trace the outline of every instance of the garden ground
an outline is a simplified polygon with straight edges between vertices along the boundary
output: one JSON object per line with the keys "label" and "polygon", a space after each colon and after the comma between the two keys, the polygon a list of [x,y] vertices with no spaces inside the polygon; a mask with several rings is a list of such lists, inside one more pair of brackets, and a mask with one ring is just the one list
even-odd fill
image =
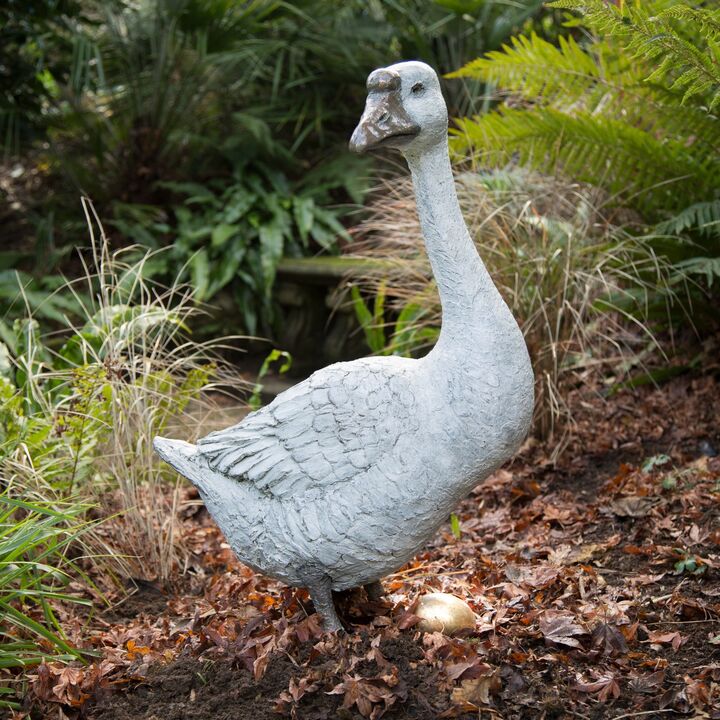
{"label": "garden ground", "polygon": [[[487,478],[459,508],[460,537],[444,526],[426,551],[400,572],[383,580],[388,596],[378,604],[359,591],[339,599],[349,631],[341,636],[323,635],[305,593],[263,578],[238,563],[192,490],[186,490],[181,514],[184,539],[192,551],[187,569],[171,591],[143,581],[127,601],[88,618],[65,617],[70,636],[99,653],[95,661],[85,667],[44,664],[38,668],[26,700],[32,717],[113,720],[272,718],[287,716],[304,720],[372,718],[720,718],[720,384],[717,364],[706,363],[703,375],[684,374],[659,388],[628,389],[606,398],[596,389],[572,397],[578,432],[558,464],[550,463],[543,445],[528,443],[514,462]],[[420,594],[437,590],[453,593],[469,602],[478,615],[476,630],[454,638],[416,632],[412,605]]]}

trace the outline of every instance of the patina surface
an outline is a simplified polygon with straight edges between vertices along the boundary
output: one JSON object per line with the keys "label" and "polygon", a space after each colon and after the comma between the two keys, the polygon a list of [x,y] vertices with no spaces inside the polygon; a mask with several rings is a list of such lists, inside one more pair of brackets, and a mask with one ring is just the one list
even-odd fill
{"label": "patina surface", "polygon": [[425,358],[376,357],[332,365],[319,371],[237,425],[205,437],[196,445],[157,437],[154,445],[162,457],[197,486],[207,507],[238,557],[249,566],[293,585],[307,587],[329,630],[341,629],[330,592],[368,584],[401,567],[420,550],[465,494],[515,452],[529,429],[533,406],[533,375],[522,333],[493,283],[470,238],[457,201],[447,145],[447,112],[435,71],[421,62],[405,62],[371,73],[366,110],[349,144],[356,152],[385,146],[400,150],[410,167],[423,234],[442,303],[443,321],[439,342]]}

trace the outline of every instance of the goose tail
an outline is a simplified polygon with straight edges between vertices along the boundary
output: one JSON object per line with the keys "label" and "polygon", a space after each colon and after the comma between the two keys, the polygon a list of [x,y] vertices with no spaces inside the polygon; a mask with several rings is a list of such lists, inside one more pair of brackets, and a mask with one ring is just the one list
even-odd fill
{"label": "goose tail", "polygon": [[158,437],[153,438],[153,446],[155,450],[162,459],[201,490],[206,490],[209,477],[208,468],[197,462],[197,446],[193,444],[180,440]]}

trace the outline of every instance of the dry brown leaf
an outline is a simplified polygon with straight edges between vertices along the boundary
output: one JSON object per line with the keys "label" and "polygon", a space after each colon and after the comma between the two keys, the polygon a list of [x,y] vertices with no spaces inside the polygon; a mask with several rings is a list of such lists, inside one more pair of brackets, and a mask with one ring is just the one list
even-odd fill
{"label": "dry brown leaf", "polygon": [[621,517],[630,517],[637,518],[646,517],[652,509],[659,501],[657,498],[642,496],[623,496],[610,502],[610,508],[613,513]]}
{"label": "dry brown leaf", "polygon": [[614,676],[609,675],[602,677],[595,681],[587,683],[583,682],[578,682],[576,687],[579,691],[593,694],[597,694],[598,701],[606,702],[611,698],[616,698],[620,696],[620,688],[618,683]]}
{"label": "dry brown leaf", "polygon": [[565,645],[572,647],[580,647],[579,641],[575,639],[575,636],[586,635],[587,631],[581,626],[574,622],[574,615],[552,610],[546,610],[540,615],[539,622],[540,631],[546,639],[555,643]]}
{"label": "dry brown leaf", "polygon": [[620,630],[615,625],[607,623],[600,623],[594,630],[592,634],[592,645],[599,650],[606,656],[615,656],[627,652],[628,648],[625,638]]}
{"label": "dry brown leaf", "polygon": [[677,652],[683,643],[687,640],[687,636],[683,636],[678,632],[648,631],[648,642],[655,644],[671,644],[675,652]]}
{"label": "dry brown leaf", "polygon": [[461,681],[460,687],[456,687],[452,693],[452,701],[457,704],[469,704],[477,707],[490,704],[490,695],[498,692],[502,687],[499,668],[492,668],[488,665],[489,673],[481,677]]}

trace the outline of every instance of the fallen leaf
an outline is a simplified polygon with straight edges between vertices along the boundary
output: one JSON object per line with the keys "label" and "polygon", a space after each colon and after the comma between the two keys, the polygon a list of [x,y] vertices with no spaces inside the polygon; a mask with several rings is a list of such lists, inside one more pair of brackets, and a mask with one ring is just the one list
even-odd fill
{"label": "fallen leaf", "polygon": [[460,687],[456,687],[453,691],[451,696],[454,703],[459,704],[469,704],[477,707],[490,704],[490,695],[499,691],[502,685],[500,678],[500,673],[499,668],[490,668],[490,673],[482,677],[462,681]]}
{"label": "fallen leaf", "polygon": [[598,701],[605,702],[611,698],[616,698],[620,696],[620,687],[614,676],[604,676],[593,682],[588,683],[582,682],[577,683],[576,687],[579,691],[593,694],[597,694]]}
{"label": "fallen leaf", "polygon": [[659,501],[657,498],[642,496],[623,496],[610,502],[610,508],[613,513],[621,517],[628,517],[639,518],[647,516],[651,510]]}
{"label": "fallen leaf", "polygon": [[671,644],[675,652],[677,652],[683,643],[687,640],[687,636],[683,636],[678,632],[648,631],[648,642],[655,644]]}
{"label": "fallen leaf", "polygon": [[539,624],[540,630],[546,640],[559,644],[575,647],[579,647],[581,643],[573,637],[587,634],[587,631],[581,626],[574,622],[574,616],[557,611],[547,610],[539,617]]}
{"label": "fallen leaf", "polygon": [[594,630],[592,634],[592,646],[603,652],[607,656],[614,656],[628,652],[628,647],[625,638],[616,625],[605,623],[600,623]]}

